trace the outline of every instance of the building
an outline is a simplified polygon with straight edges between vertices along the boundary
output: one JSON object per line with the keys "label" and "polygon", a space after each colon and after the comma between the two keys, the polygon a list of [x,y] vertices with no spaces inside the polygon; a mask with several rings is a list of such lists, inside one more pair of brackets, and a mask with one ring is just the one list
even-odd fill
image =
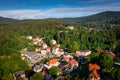
{"label": "building", "polygon": [[94,70],[89,74],[89,78],[86,80],[100,80],[100,74],[96,71],[98,70]]}
{"label": "building", "polygon": [[107,51],[105,52],[109,54],[114,58],[116,57],[116,54],[111,51]]}
{"label": "building", "polygon": [[46,48],[47,53],[51,52],[51,48],[49,47]]}
{"label": "building", "polygon": [[54,54],[58,54],[59,50],[59,47],[58,46],[54,46],[52,49],[52,53]]}
{"label": "building", "polygon": [[59,57],[63,55],[64,55],[64,51],[65,50],[61,49],[57,51],[56,56]]}
{"label": "building", "polygon": [[42,38],[37,37],[33,39],[33,44],[37,45],[39,43],[43,43],[43,38]]}
{"label": "building", "polygon": [[43,67],[42,63],[40,66],[40,64],[36,64],[35,66],[34,64],[33,70],[34,72],[38,72],[42,71]]}
{"label": "building", "polygon": [[60,64],[57,59],[51,59],[53,60],[50,60],[46,63],[48,64],[43,65],[48,69],[49,69],[53,66],[58,66]]}
{"label": "building", "polygon": [[101,67],[96,64],[89,64],[89,69],[90,71],[95,70],[99,70],[100,68]]}
{"label": "building", "polygon": [[66,28],[71,29],[69,30],[74,30],[74,26],[67,26]]}
{"label": "building", "polygon": [[34,37],[30,36],[25,37],[30,40],[32,40],[32,38]]}
{"label": "building", "polygon": [[73,58],[73,56],[69,54],[72,54],[70,53],[66,54],[65,56],[71,59]]}
{"label": "building", "polygon": [[65,56],[64,56],[62,60],[63,61],[69,62],[67,61],[69,61],[69,57]]}
{"label": "building", "polygon": [[57,44],[56,40],[52,39],[51,42],[53,45]]}
{"label": "building", "polygon": [[109,50],[106,50],[98,49],[98,53],[101,53],[99,54],[103,53],[107,53],[110,54],[114,59],[116,56],[116,54]]}
{"label": "building", "polygon": [[16,71],[14,74],[13,72],[14,80],[20,79],[18,78],[23,78],[23,80],[28,80],[28,78],[26,78],[25,71],[23,70],[19,70],[21,71]]}
{"label": "building", "polygon": [[75,59],[73,59],[69,61],[70,69],[68,70],[72,71],[73,71],[73,70],[78,68],[79,64]]}
{"label": "building", "polygon": [[86,56],[90,55],[92,51],[88,50],[78,50],[77,52],[76,50],[76,55],[79,56]]}
{"label": "building", "polygon": [[36,53],[37,52],[40,52],[41,50],[41,48],[35,48]]}
{"label": "building", "polygon": [[39,42],[39,38],[34,38],[33,40],[33,44],[37,45]]}
{"label": "building", "polygon": [[96,64],[89,64],[89,71],[91,71],[90,75],[89,73],[89,78],[86,80],[100,80],[100,75],[98,71],[97,70],[101,69],[99,68],[101,67]]}
{"label": "building", "polygon": [[41,50],[41,55],[45,57],[47,52],[46,50]]}
{"label": "building", "polygon": [[43,43],[42,48],[45,49],[48,47],[46,43]]}
{"label": "building", "polygon": [[30,66],[32,66],[36,63],[40,61],[42,59],[40,54],[35,52],[22,52],[21,55],[22,58],[26,58],[25,57],[29,60],[27,60]]}
{"label": "building", "polygon": [[22,51],[21,56],[24,56],[30,59],[33,59],[37,56],[39,56],[39,53],[34,52],[30,52],[26,51],[28,52],[23,52]]}

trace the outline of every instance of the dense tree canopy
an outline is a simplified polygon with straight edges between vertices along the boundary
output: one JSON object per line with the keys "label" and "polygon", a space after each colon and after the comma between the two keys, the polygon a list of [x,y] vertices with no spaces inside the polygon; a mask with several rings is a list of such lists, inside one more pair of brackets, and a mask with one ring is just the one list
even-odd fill
{"label": "dense tree canopy", "polygon": [[101,53],[100,60],[100,64],[102,68],[103,71],[105,72],[109,72],[113,65],[114,61],[113,57],[109,54],[105,53],[103,53],[102,55]]}
{"label": "dense tree canopy", "polygon": [[44,78],[45,77],[41,74],[43,73],[35,73],[32,78],[32,80],[43,80]]}
{"label": "dense tree canopy", "polygon": [[120,69],[113,69],[111,73],[111,77],[115,80],[120,80]]}
{"label": "dense tree canopy", "polygon": [[50,74],[55,77],[58,76],[59,68],[57,67],[52,67],[50,70]]}
{"label": "dense tree canopy", "polygon": [[[44,41],[48,43],[48,45],[53,46],[50,42],[53,39],[57,40],[57,43],[61,45],[61,48],[67,48],[68,50],[68,52],[73,52],[74,54],[76,50],[81,49],[89,49],[93,51],[97,51],[98,49],[102,49],[111,50],[115,52],[119,52],[120,50],[120,29],[120,25],[119,24],[115,25],[117,24],[111,25],[114,27],[110,27],[110,24],[105,24],[104,27],[100,27],[100,25],[94,22],[92,24],[86,23],[84,25],[80,25],[76,24],[75,29],[71,30],[67,28],[65,28],[66,24],[66,23],[60,21],[50,20],[22,20],[24,21],[19,21],[15,23],[5,24],[0,24],[0,56],[12,56],[10,59],[6,58],[0,59],[0,78],[6,80],[6,77],[10,77],[9,80],[12,80],[13,77],[11,77],[12,73],[17,70],[22,69],[28,69],[26,62],[22,61],[19,54],[20,50],[26,48],[26,47],[31,51],[35,50],[35,48],[36,46],[28,44],[33,41],[29,40],[27,40],[26,37],[31,35],[34,39],[35,36],[45,37]],[[100,60],[101,65],[103,68],[103,70],[109,70],[111,67],[113,63],[113,58],[111,58],[111,56],[107,54],[103,54]],[[98,63],[98,60],[97,62],[99,55],[97,54],[93,54],[95,55],[91,55],[90,58],[92,61],[92,63]],[[58,69],[56,67],[55,70],[51,70],[51,74],[53,75],[57,75],[57,73]]]}
{"label": "dense tree canopy", "polygon": [[0,58],[0,78],[4,80],[8,80],[8,78],[11,80],[13,80],[13,73],[18,70],[25,70],[29,69],[29,68],[26,62],[21,60],[20,55],[10,55],[12,56],[2,58],[1,60]]}

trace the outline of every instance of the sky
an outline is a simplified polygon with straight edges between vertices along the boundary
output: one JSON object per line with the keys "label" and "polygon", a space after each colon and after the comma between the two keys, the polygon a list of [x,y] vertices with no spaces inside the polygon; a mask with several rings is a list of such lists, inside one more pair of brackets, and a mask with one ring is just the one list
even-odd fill
{"label": "sky", "polygon": [[94,14],[105,11],[120,11],[120,0],[0,0],[0,16],[5,17],[17,19],[36,19],[53,18],[63,18],[72,17],[70,18],[77,17],[86,16]]}

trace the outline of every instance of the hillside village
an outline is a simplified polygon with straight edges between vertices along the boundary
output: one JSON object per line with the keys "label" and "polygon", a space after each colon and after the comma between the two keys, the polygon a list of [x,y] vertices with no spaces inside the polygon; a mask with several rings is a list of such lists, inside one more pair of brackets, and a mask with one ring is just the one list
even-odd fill
{"label": "hillside village", "polygon": [[[120,11],[107,11],[111,9],[115,10],[120,6],[113,7],[116,9],[113,9],[111,5],[105,5],[108,9],[102,8],[105,6],[100,6],[99,3],[102,4],[103,0],[101,1],[89,1],[86,3],[87,0],[79,1],[77,2],[81,2],[85,1],[85,5],[92,3],[91,2],[98,3],[99,8],[96,13],[93,7],[92,9],[92,5],[87,5],[91,7],[90,11],[85,8],[86,11],[81,14],[81,18],[78,12],[78,17],[73,13],[69,13],[72,11],[76,12],[75,6],[78,6],[75,4],[77,0],[69,0],[68,2],[65,0],[66,4],[72,3],[66,9],[59,5],[59,6],[54,5],[53,6],[54,2],[59,4],[59,1],[63,4],[64,2],[63,0],[46,2],[46,0],[44,4],[40,0],[41,6],[44,5],[41,8],[39,3],[39,0],[27,0],[26,8],[21,2],[25,4],[25,0],[17,0],[11,2],[11,0],[2,0],[1,3],[3,7],[0,7],[4,16],[0,15],[0,80],[120,80]],[[36,19],[26,19],[25,15],[30,17],[35,16],[36,18],[43,17],[51,15],[51,16],[60,16],[62,10],[63,11],[64,18],[58,18]],[[117,1],[112,1],[106,0],[104,4],[109,4],[110,1],[113,5]],[[21,19],[12,19],[16,14],[22,15],[17,17]],[[29,7],[33,1],[35,3],[34,7]],[[45,16],[41,15],[37,16],[36,15],[43,12]],[[83,5],[77,5],[84,7],[84,3],[80,3]],[[56,6],[55,11],[51,8]],[[64,14],[64,12],[68,12],[68,15]],[[31,10],[22,10],[29,8]],[[45,9],[47,6],[50,10]],[[97,4],[93,4],[93,6],[97,6]],[[101,9],[105,9],[103,13]],[[48,7],[50,2],[51,7]],[[40,11],[37,10],[39,6]],[[89,16],[82,16],[84,14]],[[28,12],[32,10],[32,12],[33,13]],[[59,13],[59,15],[56,15],[56,13]],[[9,10],[10,6],[12,8]],[[69,8],[73,10],[68,10]],[[19,7],[19,10],[16,8]],[[75,1],[75,2],[71,2],[71,1]],[[9,17],[7,17],[7,13]],[[22,20],[22,16],[24,19]],[[6,7],[3,9],[1,8]],[[33,10],[36,9],[34,12]],[[48,13],[45,13],[47,11]],[[93,11],[93,13],[90,12]],[[66,17],[71,16],[72,17]],[[12,14],[13,11],[13,16]]]}
{"label": "hillside village", "polygon": [[[88,76],[86,80],[101,80],[101,75],[100,71],[101,67],[98,64],[94,63],[88,63],[87,60],[89,55],[93,53],[92,52],[91,50],[78,50],[74,53],[69,53],[68,54],[67,49],[64,49],[60,48],[60,44],[58,44],[56,40],[52,39],[51,42],[52,46],[49,46],[44,40],[45,38],[37,36],[38,37],[33,38],[33,36],[28,36],[27,39],[31,41],[32,42],[28,44],[31,45],[35,45],[34,51],[30,51],[26,48],[25,47],[22,51],[21,49],[21,58],[22,60],[26,60],[28,64],[32,69],[31,72],[32,70],[31,76],[27,77],[26,74],[27,73],[23,70],[17,71],[14,73],[14,79],[17,80],[20,78],[23,78],[25,80],[32,80],[33,75],[36,73],[42,73],[43,77],[44,75],[44,80],[64,80],[64,75],[68,74],[69,73],[74,75],[74,74],[78,75],[76,74],[82,73],[78,70],[80,66],[88,65],[88,72],[87,70]],[[113,56],[113,59],[116,56],[112,51],[98,50],[98,54],[102,54],[100,53],[105,52]],[[56,67],[58,68],[58,72],[57,72],[56,76],[54,76],[51,74],[50,73],[50,69],[55,67],[56,69]]]}

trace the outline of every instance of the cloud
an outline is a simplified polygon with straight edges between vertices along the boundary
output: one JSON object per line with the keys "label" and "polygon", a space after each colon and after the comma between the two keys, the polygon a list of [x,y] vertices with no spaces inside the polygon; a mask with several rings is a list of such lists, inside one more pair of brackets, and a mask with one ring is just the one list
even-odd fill
{"label": "cloud", "polygon": [[100,2],[109,1],[111,0],[91,0],[88,2]]}
{"label": "cloud", "polygon": [[[42,18],[46,18],[42,16],[42,11],[40,10],[8,10],[6,11],[0,11],[0,16],[12,18],[19,19],[32,19],[37,18],[35,19],[39,18],[42,19]],[[37,16],[38,14],[39,16],[40,17]],[[41,14],[41,17],[40,16]]]}
{"label": "cloud", "polygon": [[19,19],[39,19],[50,18],[54,18],[69,17],[76,17],[85,16],[100,12],[105,11],[110,11],[114,10],[115,11],[119,11],[120,9],[120,5],[119,3],[115,3],[113,4],[112,4],[101,6],[83,7],[85,8],[81,7],[75,7],[73,8],[69,7],[65,7],[53,8],[45,10],[31,10],[33,9],[29,10],[12,10],[0,11],[0,16],[12,18]]}
{"label": "cloud", "polygon": [[85,1],[80,1],[76,3],[96,3],[101,2],[112,1],[110,0],[91,0],[87,1],[83,0]]}

